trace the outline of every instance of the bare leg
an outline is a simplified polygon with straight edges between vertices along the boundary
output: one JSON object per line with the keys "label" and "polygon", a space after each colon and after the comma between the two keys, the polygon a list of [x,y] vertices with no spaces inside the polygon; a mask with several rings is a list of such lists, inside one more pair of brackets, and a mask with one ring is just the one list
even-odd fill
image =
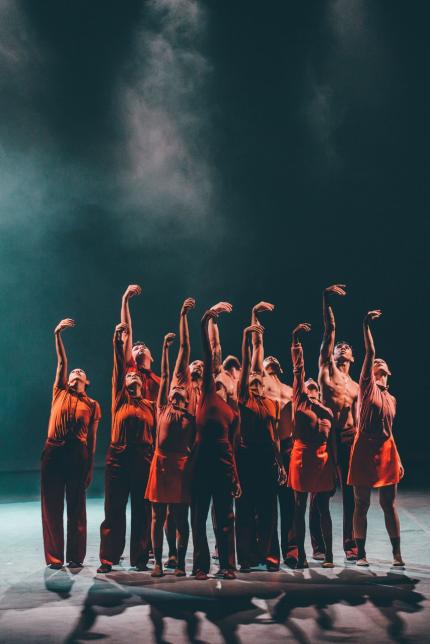
{"label": "bare leg", "polygon": [[367,514],[370,504],[370,500],[371,488],[364,486],[354,486],[355,508],[354,507],[353,523],[354,535],[358,551],[357,555],[358,559],[359,565],[367,565],[365,548],[365,544],[367,532]]}
{"label": "bare leg", "polygon": [[381,508],[383,509],[386,528],[388,534],[390,538],[393,550],[394,565],[403,565],[400,548],[400,524],[395,503],[397,487],[396,485],[388,485],[380,488],[379,499]]}
{"label": "bare leg", "polygon": [[163,574],[162,563],[163,533],[164,524],[166,519],[167,504],[163,503],[152,503],[152,515],[151,538],[154,551],[155,562],[155,566],[151,576],[160,576]]}
{"label": "bare leg", "polygon": [[175,574],[182,577],[181,573],[185,574],[185,561],[189,538],[190,528],[189,529],[188,514],[189,506],[186,504],[181,504],[171,504],[170,508],[173,513],[178,535],[177,548],[177,556],[178,560]]}
{"label": "bare leg", "polygon": [[295,500],[294,523],[294,528],[296,536],[298,548],[298,558],[296,568],[302,568],[307,567],[306,556],[304,544],[305,538],[305,517],[308,493],[302,492],[294,491]]}

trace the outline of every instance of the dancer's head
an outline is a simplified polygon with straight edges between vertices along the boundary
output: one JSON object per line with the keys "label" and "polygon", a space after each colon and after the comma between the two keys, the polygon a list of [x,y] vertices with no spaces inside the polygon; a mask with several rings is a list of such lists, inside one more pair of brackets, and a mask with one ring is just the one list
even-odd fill
{"label": "dancer's head", "polygon": [[145,369],[150,369],[153,358],[150,350],[144,342],[140,340],[133,342],[132,350],[132,354],[135,364],[139,367]]}
{"label": "dancer's head", "polygon": [[373,371],[377,384],[381,385],[386,388],[388,377],[392,374],[385,360],[381,358],[374,358]]}
{"label": "dancer's head", "polygon": [[143,385],[142,378],[138,370],[133,368],[128,370],[125,376],[125,386],[129,394],[134,397],[140,397],[142,394],[142,387]]}
{"label": "dancer's head", "polygon": [[204,364],[202,360],[194,360],[194,361],[190,363],[189,368],[192,380],[198,380],[202,378],[203,374]]}
{"label": "dancer's head", "polygon": [[263,367],[267,374],[273,374],[279,377],[283,372],[279,361],[276,357],[272,356],[267,356],[263,362]]}
{"label": "dancer's head", "polygon": [[83,393],[87,387],[90,383],[84,370],[77,368],[78,369],[73,369],[70,373],[68,377],[68,384],[69,388],[78,393]]}
{"label": "dancer's head", "polygon": [[305,385],[309,398],[320,401],[320,388],[318,382],[311,378],[310,378],[305,381]]}
{"label": "dancer's head", "polygon": [[333,354],[334,359],[337,365],[344,364],[349,364],[354,362],[353,351],[351,345],[344,341],[341,341],[336,343]]}

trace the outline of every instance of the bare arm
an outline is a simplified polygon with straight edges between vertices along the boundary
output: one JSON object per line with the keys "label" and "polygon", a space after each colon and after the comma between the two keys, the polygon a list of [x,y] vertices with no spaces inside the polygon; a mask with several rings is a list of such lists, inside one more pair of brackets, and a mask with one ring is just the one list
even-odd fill
{"label": "bare arm", "polygon": [[[259,333],[252,333],[252,360],[251,371],[259,373],[263,373],[264,348],[263,339],[263,335]],[[257,313],[274,310],[274,305],[263,301],[253,307],[251,318],[251,325],[260,325],[259,321],[257,317]]]}
{"label": "bare arm", "polygon": [[297,401],[305,391],[305,375],[303,351],[299,338],[299,334],[302,332],[309,332],[312,326],[308,323],[301,323],[292,331],[292,342],[291,351],[292,357],[294,378],[293,379],[293,401]]}
{"label": "bare arm", "polygon": [[367,313],[363,322],[363,330],[365,349],[365,356],[361,373],[361,378],[370,378],[373,370],[373,366],[375,355],[375,348],[373,338],[370,327],[370,321],[379,318],[382,313],[381,310],[375,310]]}
{"label": "bare arm", "polygon": [[244,329],[242,339],[242,366],[239,384],[239,401],[245,403],[249,396],[249,388],[248,384],[251,360],[251,353],[249,345],[249,338],[250,334],[262,334],[264,330],[261,325],[257,324],[258,325],[251,325]]}
{"label": "bare arm", "polygon": [[220,302],[206,311],[201,321],[201,329],[203,349],[204,359],[204,366],[203,387],[206,392],[213,382],[214,366],[214,357],[212,351],[208,328],[210,320],[217,320],[219,313],[230,313],[232,310],[232,304],[225,302]]}
{"label": "bare arm", "polygon": [[168,394],[170,383],[169,356],[169,348],[176,337],[174,333],[167,333],[164,339],[162,351],[161,368],[161,378],[157,402],[158,409],[166,404],[167,404]]}
{"label": "bare arm", "polygon": [[54,387],[61,388],[65,388],[67,384],[67,357],[64,345],[61,336],[62,331],[66,328],[70,328],[75,326],[74,320],[68,318],[61,321],[57,326],[54,331],[57,360],[57,369],[54,383]]}
{"label": "bare arm", "polygon": [[124,344],[124,354],[126,363],[130,363],[132,356],[132,346],[133,342],[132,329],[132,323],[129,305],[129,299],[134,296],[141,294],[141,287],[138,285],[129,285],[122,297],[121,310],[121,323],[127,325],[128,332],[124,334],[125,341]]}
{"label": "bare arm", "polygon": [[321,367],[329,362],[333,354],[335,339],[335,320],[332,306],[329,300],[330,294],[334,294],[342,296],[346,295],[345,286],[346,285],[336,284],[325,289],[323,293],[323,312],[324,332],[323,339],[320,351],[319,366]]}
{"label": "bare arm", "polygon": [[215,318],[209,320],[208,328],[210,344],[213,357],[213,362],[214,374],[216,375],[220,372],[222,363],[222,352],[220,340],[218,320]]}
{"label": "bare arm", "polygon": [[182,373],[186,373],[189,366],[190,354],[190,340],[188,322],[188,312],[195,307],[195,300],[192,298],[187,298],[184,302],[181,309],[179,323],[179,349],[174,371],[175,374]]}

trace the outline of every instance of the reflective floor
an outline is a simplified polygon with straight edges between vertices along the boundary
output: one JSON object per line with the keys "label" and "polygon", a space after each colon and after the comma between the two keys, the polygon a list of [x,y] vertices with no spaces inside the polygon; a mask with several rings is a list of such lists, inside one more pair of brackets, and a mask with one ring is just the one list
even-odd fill
{"label": "reflective floor", "polygon": [[[103,499],[89,499],[88,504],[88,553],[84,568],[78,572],[49,570],[44,565],[41,537],[40,511],[39,502],[0,503],[0,642],[82,642],[93,640],[112,642],[233,643],[312,642],[430,642],[430,495],[423,491],[401,491],[399,499],[403,555],[407,564],[404,570],[391,569],[390,549],[381,512],[374,496],[369,514],[368,553],[370,569],[359,569],[352,565],[344,565],[339,536],[341,532],[341,510],[339,494],[332,501],[336,568],[324,571],[318,563],[310,561],[310,569],[300,573],[284,567],[278,574],[257,570],[249,574],[239,574],[236,581],[196,581],[190,577],[178,579],[168,572],[162,579],[152,579],[149,572],[137,572],[129,568],[126,547],[124,563],[108,575],[97,575],[98,557],[98,531],[103,515]],[[213,547],[213,532],[208,522],[208,529]],[[191,571],[191,546],[187,563]]]}

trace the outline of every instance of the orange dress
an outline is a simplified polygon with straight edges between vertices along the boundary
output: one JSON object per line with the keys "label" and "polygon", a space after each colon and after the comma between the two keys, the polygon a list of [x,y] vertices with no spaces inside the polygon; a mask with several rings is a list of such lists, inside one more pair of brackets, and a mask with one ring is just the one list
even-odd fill
{"label": "orange dress", "polygon": [[145,498],[152,502],[190,504],[191,465],[190,456],[195,433],[195,418],[186,410],[175,409],[170,402],[158,409],[157,430],[157,441],[155,453],[151,465],[150,472],[145,494]]}
{"label": "orange dress", "polygon": [[304,382],[304,364],[302,347],[300,343],[291,346],[292,358],[294,370],[293,397],[293,437],[294,441],[290,459],[288,484],[294,491],[313,493],[332,491],[335,487],[335,468],[333,456],[329,448],[328,442],[332,426],[333,415],[330,409],[320,403],[309,398]]}
{"label": "orange dress", "polygon": [[396,410],[396,398],[389,393],[387,389],[376,384],[372,366],[369,373],[362,372],[360,377],[359,404],[359,429],[356,435],[351,451],[349,470],[347,483],[351,485],[377,488],[398,483],[401,478],[401,462],[392,433],[392,428]]}

